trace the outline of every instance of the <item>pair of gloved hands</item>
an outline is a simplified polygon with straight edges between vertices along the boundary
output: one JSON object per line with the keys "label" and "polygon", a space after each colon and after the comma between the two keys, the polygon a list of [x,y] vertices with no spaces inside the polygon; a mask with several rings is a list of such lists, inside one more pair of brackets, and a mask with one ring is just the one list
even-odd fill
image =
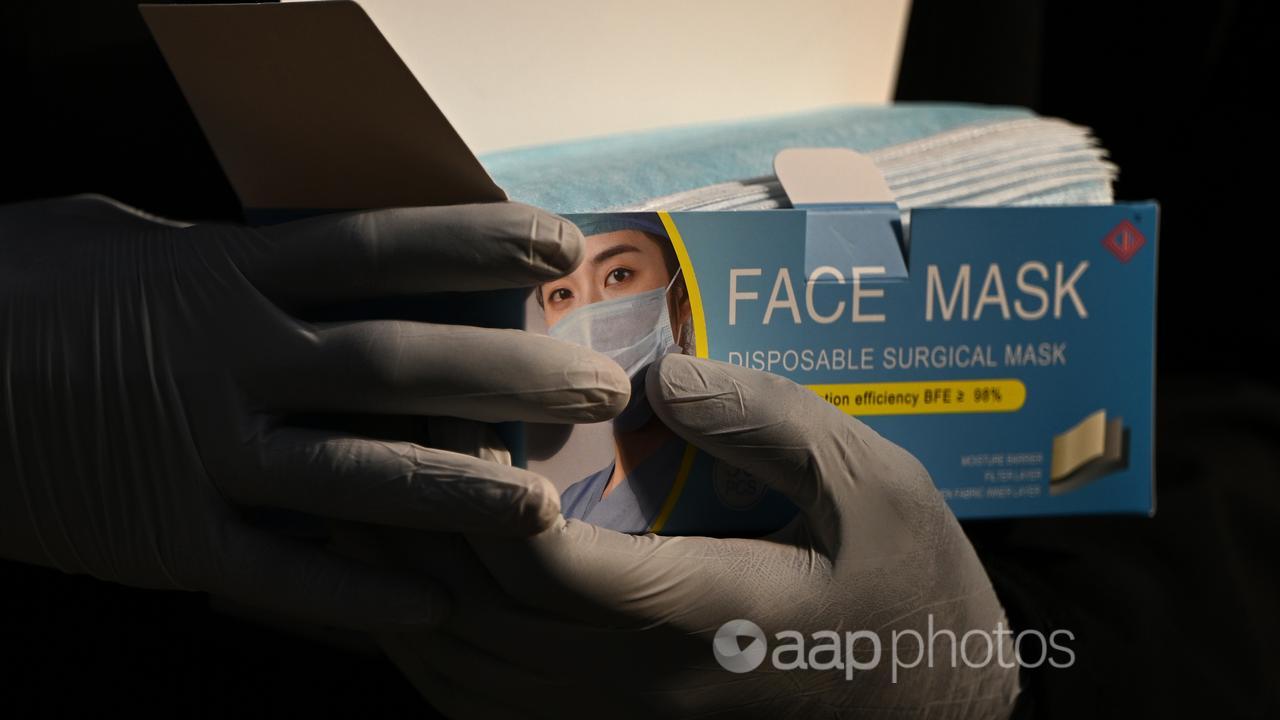
{"label": "pair of gloved hands", "polygon": [[[627,402],[629,380],[607,357],[524,332],[383,320],[307,323],[295,315],[310,306],[437,293],[529,286],[571,271],[582,255],[582,238],[572,224],[530,207],[502,204],[349,213],[255,230],[227,225],[187,226],[151,217],[97,196],[0,207],[0,555],[137,586],[204,591],[301,619],[374,631],[391,656],[435,705],[456,716],[917,715],[996,717],[1007,715],[1017,691],[1017,671],[999,664],[904,668],[891,663],[889,641],[896,630],[994,631],[1004,613],[969,543],[915,458],[804,389],[771,375],[673,355],[652,366],[646,385],[655,411],[676,433],[786,492],[803,511],[789,527],[766,539],[669,538],[620,534],[559,517],[557,492],[545,478],[509,466],[486,439],[463,452],[292,424],[297,413],[424,415],[479,421],[589,422],[609,418]],[[884,639],[876,664],[861,645],[848,651],[860,670],[774,670],[768,656],[754,673],[730,673],[715,659],[753,653],[715,635],[725,622],[740,619],[759,625],[768,644],[787,629],[816,642],[823,632],[871,631]],[[368,538],[378,551],[367,561],[257,527],[243,518],[243,507],[274,507],[381,528]],[[441,419],[442,436],[486,438]]]}

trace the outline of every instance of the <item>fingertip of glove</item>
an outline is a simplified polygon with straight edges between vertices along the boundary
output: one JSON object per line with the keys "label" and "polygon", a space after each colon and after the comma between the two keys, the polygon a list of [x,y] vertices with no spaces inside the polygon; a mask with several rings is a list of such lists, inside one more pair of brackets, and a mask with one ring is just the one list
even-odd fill
{"label": "fingertip of glove", "polygon": [[578,390],[581,395],[579,402],[575,403],[570,422],[600,422],[614,417],[625,408],[630,399],[631,383],[625,371],[608,357],[583,348],[578,355],[578,360],[565,370],[567,377],[567,386]]}
{"label": "fingertip of glove", "polygon": [[609,362],[601,376],[601,386],[606,397],[602,401],[602,419],[614,417],[628,405],[631,395],[632,385],[627,373],[614,363]]}
{"label": "fingertip of glove", "polygon": [[558,215],[548,216],[553,222],[547,223],[546,233],[554,251],[547,254],[547,264],[559,275],[566,274],[576,269],[585,255],[585,238],[577,225]]}
{"label": "fingertip of glove", "polygon": [[651,367],[646,378],[646,392],[656,414],[672,428],[682,428],[697,433],[711,432],[742,424],[752,417],[782,416],[797,399],[821,399],[782,377],[727,363],[677,354],[668,354]]}
{"label": "fingertip of glove", "polygon": [[646,377],[646,390],[652,403],[664,403],[695,398],[710,391],[716,383],[713,374],[719,372],[711,362],[681,354],[673,353],[663,356],[649,367]]}
{"label": "fingertip of glove", "polygon": [[510,208],[521,216],[522,237],[527,239],[528,245],[526,260],[530,268],[541,277],[549,279],[560,277],[574,270],[580,263],[585,252],[585,240],[579,228],[567,219],[536,207],[512,202]]}
{"label": "fingertip of glove", "polygon": [[516,516],[510,528],[510,536],[525,537],[538,534],[552,527],[560,516],[560,506],[559,493],[548,479],[534,473],[528,473],[530,480],[525,487],[524,497],[518,502]]}

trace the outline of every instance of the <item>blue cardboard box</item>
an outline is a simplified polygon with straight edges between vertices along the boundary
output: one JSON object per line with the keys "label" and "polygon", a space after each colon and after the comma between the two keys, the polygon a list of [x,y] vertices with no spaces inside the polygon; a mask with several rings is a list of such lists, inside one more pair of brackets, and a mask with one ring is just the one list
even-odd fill
{"label": "blue cardboard box", "polygon": [[[1152,202],[1072,207],[917,209],[906,219],[871,177],[835,173],[792,176],[788,190],[794,209],[740,212],[684,212],[571,216],[588,237],[587,270],[604,274],[570,288],[549,283],[527,296],[495,295],[494,322],[579,340],[584,326],[618,330],[635,325],[623,308],[644,309],[658,352],[683,352],[776,373],[798,382],[919,457],[958,517],[1153,512],[1154,295],[1159,208]],[[358,5],[347,1],[274,5],[150,6],[143,13],[251,219],[269,222],[322,211],[502,200],[506,197]],[[514,458],[550,478],[562,489],[564,513],[630,532],[754,534],[776,529],[795,511],[766,483],[690,448],[653,423],[639,386],[620,421],[576,427],[532,426],[507,434]],[[572,296],[580,307],[599,304],[617,313],[603,323],[598,312],[558,305]],[[636,345],[611,339],[620,353]]]}
{"label": "blue cardboard box", "polygon": [[[959,518],[1153,512],[1154,311],[1158,207],[1149,202],[1073,207],[917,209],[894,244],[902,263],[885,265],[883,249],[867,226],[865,206],[744,212],[682,212],[616,215],[593,237],[601,216],[570,215],[587,233],[589,260],[599,236],[606,244],[640,238],[617,229],[630,226],[656,243],[670,242],[679,268],[669,312],[688,315],[686,339],[673,350],[776,373],[800,383],[913,453],[922,462]],[[545,428],[530,432],[530,464],[568,490],[565,512],[623,530],[681,533],[762,533],[785,521],[791,507],[765,484],[677,442],[619,476],[613,454],[625,455],[626,432],[606,424],[573,428],[572,437],[547,440]],[[548,323],[546,302],[529,304],[529,325],[534,330]],[[617,254],[618,268],[642,263]],[[556,292],[552,283],[537,292]]]}

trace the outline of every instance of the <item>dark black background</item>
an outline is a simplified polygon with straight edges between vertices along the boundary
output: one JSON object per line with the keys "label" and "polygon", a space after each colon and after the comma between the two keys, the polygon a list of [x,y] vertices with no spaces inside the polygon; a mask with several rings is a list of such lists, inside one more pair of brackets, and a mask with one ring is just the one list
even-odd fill
{"label": "dark black background", "polygon": [[[1022,105],[1094,128],[1121,168],[1117,198],[1161,201],[1159,316],[1159,513],[1156,519],[1100,518],[969,524],[969,529],[1014,620],[1024,627],[1072,627],[1081,637],[1081,664],[1071,672],[1031,676],[1024,713],[1037,716],[1176,714],[1259,717],[1280,715],[1276,691],[1279,591],[1274,570],[1280,425],[1276,420],[1275,324],[1268,213],[1274,183],[1248,168],[1270,169],[1273,154],[1261,111],[1275,83],[1270,77],[1275,27],[1261,2],[1200,3],[916,0],[897,90],[899,100],[943,100]],[[430,715],[425,705],[389,664],[210,612],[203,596],[135,590],[12,563],[0,563],[0,715],[127,712],[201,716],[257,714],[391,716]],[[160,214],[195,220],[238,218],[237,203],[130,1],[18,2],[0,5],[0,202],[93,191]]]}
{"label": "dark black background", "polygon": [[995,0],[974,3],[921,0],[914,3],[900,74],[898,100],[949,100],[1018,105],[1092,127],[1121,170],[1115,189],[1117,200],[1157,199],[1161,205],[1158,314],[1159,369],[1164,373],[1226,372],[1276,380],[1276,310],[1269,230],[1262,217],[1275,201],[1275,183],[1267,174],[1275,158],[1274,115],[1263,116],[1274,95],[1278,27],[1268,3],[1250,0],[1176,3],[1084,0],[1057,1]]}

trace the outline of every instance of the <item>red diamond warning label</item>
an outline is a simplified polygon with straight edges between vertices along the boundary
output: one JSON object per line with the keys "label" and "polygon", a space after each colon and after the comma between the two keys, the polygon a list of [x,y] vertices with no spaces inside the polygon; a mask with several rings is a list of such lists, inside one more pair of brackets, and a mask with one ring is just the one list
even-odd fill
{"label": "red diamond warning label", "polygon": [[1146,240],[1143,234],[1128,220],[1124,220],[1109,232],[1103,239],[1103,245],[1122,262],[1128,263],[1145,244]]}

